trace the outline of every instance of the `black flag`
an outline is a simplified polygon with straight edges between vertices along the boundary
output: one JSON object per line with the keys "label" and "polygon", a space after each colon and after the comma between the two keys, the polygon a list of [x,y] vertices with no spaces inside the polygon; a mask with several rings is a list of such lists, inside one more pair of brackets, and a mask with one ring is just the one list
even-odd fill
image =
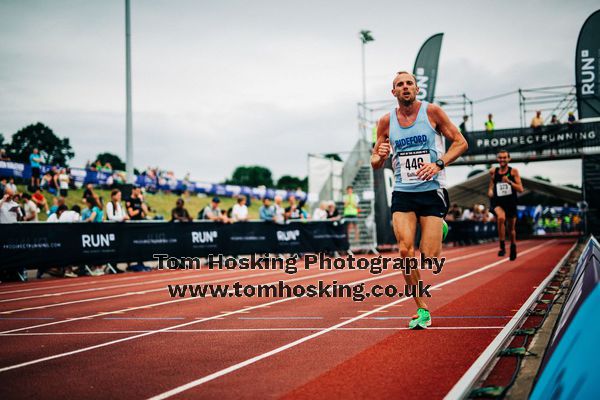
{"label": "black flag", "polygon": [[577,44],[575,65],[576,75],[576,82],[578,113],[580,119],[589,118],[600,117],[600,9],[588,17],[583,26],[580,32]]}
{"label": "black flag", "polygon": [[435,87],[437,79],[437,74],[438,64],[443,34],[442,32],[431,37],[424,43],[419,52],[416,59],[413,71],[413,73],[416,77],[420,90],[417,96],[417,100],[424,100],[431,103],[434,99]]}

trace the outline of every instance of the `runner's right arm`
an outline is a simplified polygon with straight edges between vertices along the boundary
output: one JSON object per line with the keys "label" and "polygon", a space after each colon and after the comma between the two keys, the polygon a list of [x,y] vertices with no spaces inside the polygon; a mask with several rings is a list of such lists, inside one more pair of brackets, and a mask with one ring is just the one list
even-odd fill
{"label": "runner's right arm", "polygon": [[491,198],[493,197],[493,191],[494,179],[495,167],[491,167],[489,172],[490,174],[490,180],[488,188],[488,197]]}
{"label": "runner's right arm", "polygon": [[390,154],[391,148],[389,141],[389,127],[390,115],[386,114],[378,121],[377,130],[377,140],[372,153],[371,160],[371,164],[374,169],[382,168]]}

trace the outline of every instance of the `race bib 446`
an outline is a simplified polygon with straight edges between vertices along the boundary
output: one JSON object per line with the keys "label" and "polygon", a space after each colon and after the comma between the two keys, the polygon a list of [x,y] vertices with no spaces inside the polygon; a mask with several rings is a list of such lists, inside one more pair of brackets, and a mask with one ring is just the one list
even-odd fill
{"label": "race bib 446", "polygon": [[415,183],[423,181],[417,177],[417,172],[422,165],[431,162],[429,150],[418,150],[420,151],[399,152],[399,163],[402,183]]}

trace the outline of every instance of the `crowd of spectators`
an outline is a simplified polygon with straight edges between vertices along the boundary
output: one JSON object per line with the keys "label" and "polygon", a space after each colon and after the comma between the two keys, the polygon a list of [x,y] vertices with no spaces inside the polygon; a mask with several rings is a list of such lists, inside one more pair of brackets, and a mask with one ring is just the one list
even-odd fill
{"label": "crowd of spectators", "polygon": [[489,208],[481,204],[475,204],[471,207],[463,208],[459,207],[457,203],[453,203],[450,208],[445,218],[446,221],[467,221],[490,222],[495,222],[495,217],[493,213],[489,209]]}
{"label": "crowd of spectators", "polygon": [[[552,114],[548,125],[553,126],[564,124],[571,125],[578,122],[574,114],[574,112],[570,111],[567,116],[567,120],[562,123],[556,114]],[[535,130],[541,130],[544,125],[545,125],[541,110],[537,110],[535,115],[532,119],[530,123],[530,127]],[[484,130],[488,133],[492,134],[496,130],[495,124],[492,113],[488,113],[487,119],[484,123]],[[462,121],[459,125],[459,130],[463,135],[468,133],[467,123],[469,119],[469,115],[463,115]]]}

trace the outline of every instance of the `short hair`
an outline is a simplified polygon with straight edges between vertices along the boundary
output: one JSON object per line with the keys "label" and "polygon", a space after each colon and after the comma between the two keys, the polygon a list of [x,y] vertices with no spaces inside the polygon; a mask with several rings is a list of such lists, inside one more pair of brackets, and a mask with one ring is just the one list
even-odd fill
{"label": "short hair", "polygon": [[498,154],[502,153],[506,153],[509,158],[510,158],[510,154],[508,150],[504,149],[500,149],[497,153]]}
{"label": "short hair", "polygon": [[[407,71],[401,70],[403,71],[399,71],[396,73],[396,77],[394,78],[394,82],[397,76],[402,74],[406,74],[410,75],[413,79],[415,83],[416,86],[417,84],[417,80],[415,75]],[[393,82],[393,86],[394,88],[394,84]]]}

